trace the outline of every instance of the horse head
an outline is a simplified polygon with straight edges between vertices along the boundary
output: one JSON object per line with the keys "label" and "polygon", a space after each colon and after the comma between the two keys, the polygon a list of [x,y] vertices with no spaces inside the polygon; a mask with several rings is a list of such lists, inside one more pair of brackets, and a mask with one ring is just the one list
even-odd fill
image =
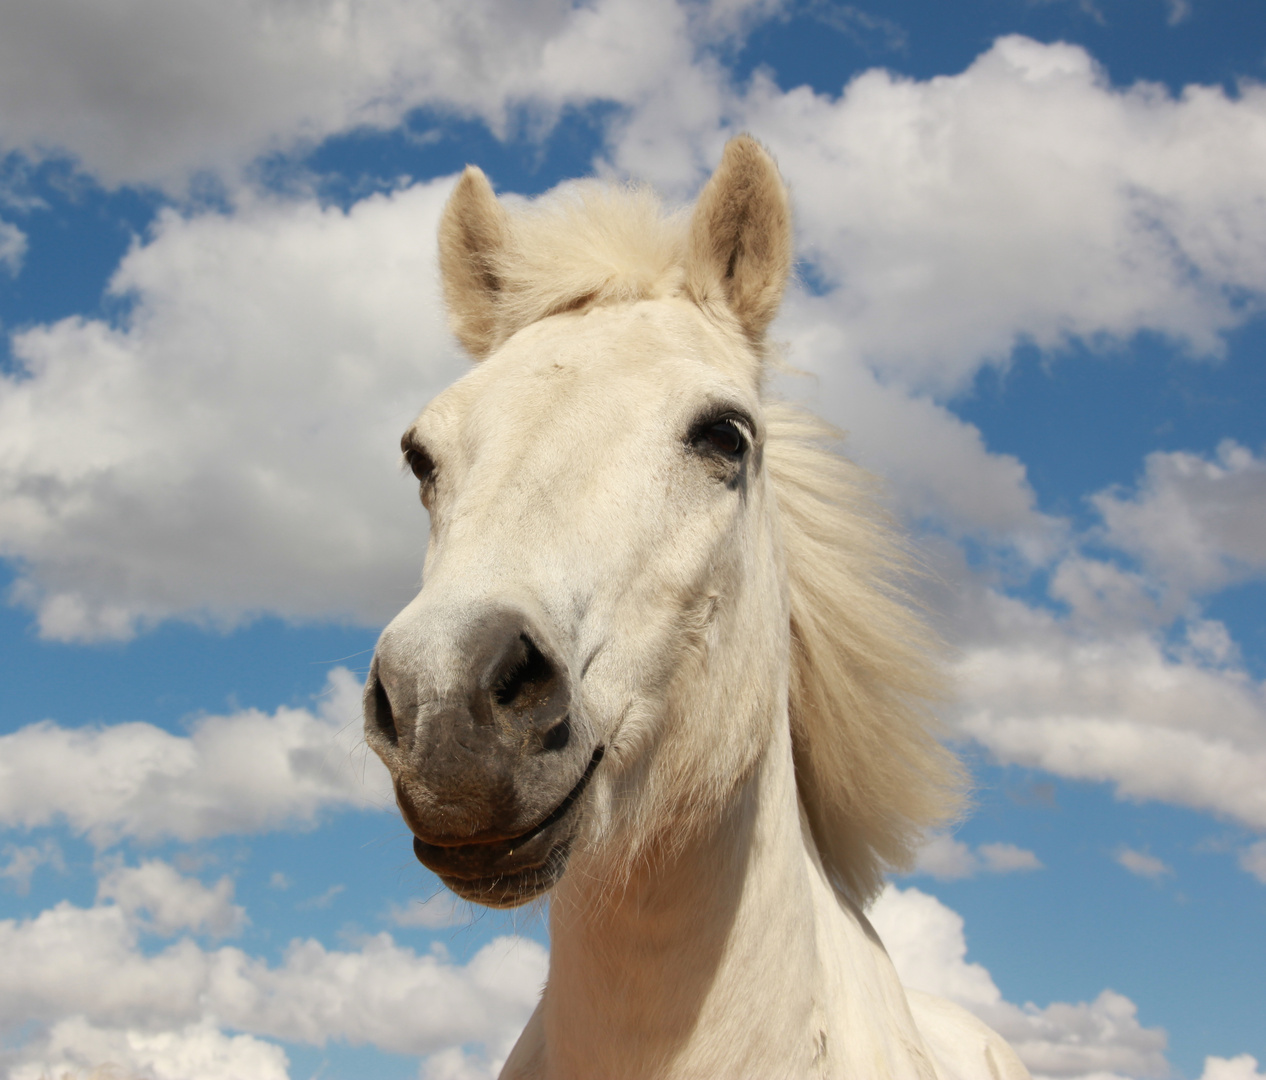
{"label": "horse head", "polygon": [[766,422],[761,390],[765,331],[780,302],[792,258],[788,195],[772,161],[754,140],[732,140],[688,220],[665,218],[648,192],[583,190],[534,212],[507,213],[479,169],[467,168],[448,202],[441,228],[440,265],[453,327],[478,365],[430,404],[404,434],[401,445],[431,518],[422,589],[381,635],[365,690],[366,736],[389,769],[419,859],[462,897],[496,907],[522,903],[554,885],[577,847],[636,850],[667,828],[684,829],[750,773],[771,719],[786,716],[790,622],[782,551],[765,464]]}

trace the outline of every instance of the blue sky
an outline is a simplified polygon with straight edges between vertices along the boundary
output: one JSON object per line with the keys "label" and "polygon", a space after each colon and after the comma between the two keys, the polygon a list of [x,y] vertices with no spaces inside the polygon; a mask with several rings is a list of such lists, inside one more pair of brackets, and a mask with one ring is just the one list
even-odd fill
{"label": "blue sky", "polygon": [[1259,1080],[1266,1068],[1266,487],[1266,11],[1249,0],[893,0],[645,0],[308,3],[144,0],[127,6],[0,4],[0,586],[0,1070],[16,1080],[84,1074],[105,1061],[154,1080],[492,1076],[540,989],[548,945],[540,910],[495,914],[453,905],[413,856],[380,769],[360,745],[357,691],[378,631],[417,587],[426,518],[398,461],[398,434],[429,397],[465,370],[437,303],[434,224],[457,170],[476,161],[502,192],[533,196],[582,174],[648,179],[676,202],[693,197],[731,134],[748,129],[772,149],[794,194],[801,273],[773,333],[802,375],[780,385],[850,432],[852,453],[878,473],[937,574],[928,595],[955,650],[959,697],[945,717],[977,780],[976,813],[951,836],[930,837],[915,873],[895,879],[873,913],[906,979],[972,1006],[1013,1040],[1037,1077]]}

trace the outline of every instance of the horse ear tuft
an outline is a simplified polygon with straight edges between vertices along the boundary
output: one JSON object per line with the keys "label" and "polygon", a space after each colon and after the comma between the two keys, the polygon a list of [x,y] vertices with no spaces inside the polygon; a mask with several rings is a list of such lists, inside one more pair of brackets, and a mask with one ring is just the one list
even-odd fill
{"label": "horse ear tuft", "polygon": [[486,176],[477,166],[467,166],[445,206],[439,229],[439,256],[444,295],[451,327],[465,349],[476,359],[484,358],[496,343],[497,312],[502,286],[498,266],[507,241],[508,227],[505,213],[498,201]]}
{"label": "horse ear tuft", "polygon": [[792,262],[793,242],[788,192],[770,155],[751,136],[741,135],[727,142],[720,165],[703,189],[691,218],[687,268],[687,290],[700,305],[722,299],[734,314],[751,342],[759,342],[779,307]]}

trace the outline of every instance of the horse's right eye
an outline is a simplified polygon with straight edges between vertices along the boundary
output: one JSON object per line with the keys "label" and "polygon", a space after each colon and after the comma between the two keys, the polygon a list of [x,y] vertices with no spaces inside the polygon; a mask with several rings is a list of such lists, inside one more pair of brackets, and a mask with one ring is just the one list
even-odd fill
{"label": "horse's right eye", "polygon": [[429,454],[422,450],[415,447],[409,447],[404,450],[405,461],[414,475],[420,483],[426,484],[433,478],[435,467],[434,463]]}
{"label": "horse's right eye", "polygon": [[419,482],[421,501],[430,510],[430,500],[434,485],[436,468],[434,460],[421,443],[412,438],[409,432],[400,441],[405,463]]}

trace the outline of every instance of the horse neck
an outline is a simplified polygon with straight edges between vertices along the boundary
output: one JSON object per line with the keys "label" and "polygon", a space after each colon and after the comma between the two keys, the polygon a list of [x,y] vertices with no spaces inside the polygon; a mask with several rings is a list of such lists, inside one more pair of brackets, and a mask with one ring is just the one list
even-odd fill
{"label": "horse neck", "polygon": [[646,863],[613,897],[598,865],[572,866],[551,903],[551,970],[540,1013],[547,1065],[539,1074],[548,1077],[805,1076],[877,1076],[875,1062],[889,1062],[891,1076],[926,1077],[904,995],[884,951],[860,911],[841,904],[825,879],[798,797],[785,719],[758,766],[719,821],[684,845]]}

